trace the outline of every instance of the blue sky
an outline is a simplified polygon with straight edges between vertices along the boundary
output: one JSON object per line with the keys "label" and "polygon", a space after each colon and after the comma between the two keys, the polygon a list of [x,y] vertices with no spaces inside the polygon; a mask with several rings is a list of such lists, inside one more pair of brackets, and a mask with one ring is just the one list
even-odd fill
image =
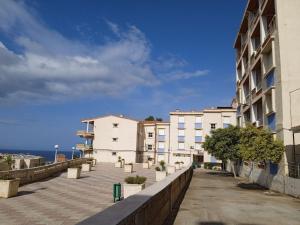
{"label": "blue sky", "polygon": [[75,132],[82,127],[79,119],[105,114],[123,114],[140,120],[151,114],[168,120],[168,112],[178,108],[182,110],[200,110],[207,107],[229,105],[235,91],[234,51],[232,47],[240,22],[246,2],[246,0],[223,0],[197,1],[188,0],[144,1],[132,0],[86,1],[82,0],[66,1],[57,0],[47,1],[18,1],[2,0],[0,6],[0,148],[37,149],[52,149],[54,144],[60,144],[63,149],[69,149],[81,140],[75,136]]}

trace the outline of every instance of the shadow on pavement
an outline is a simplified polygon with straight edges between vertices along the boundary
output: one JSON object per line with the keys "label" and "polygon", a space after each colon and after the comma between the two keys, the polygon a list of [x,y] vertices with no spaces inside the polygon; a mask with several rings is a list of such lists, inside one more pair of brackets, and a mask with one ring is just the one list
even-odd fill
{"label": "shadow on pavement", "polygon": [[252,190],[268,190],[268,189],[255,183],[238,183],[237,186],[243,189]]}
{"label": "shadow on pavement", "polygon": [[203,222],[199,222],[198,225],[224,225],[226,224],[222,222],[212,221],[205,221]]}
{"label": "shadow on pavement", "polygon": [[222,171],[215,172],[213,171],[211,172],[206,172],[206,174],[217,176],[229,177],[233,177],[233,174],[228,172]]}

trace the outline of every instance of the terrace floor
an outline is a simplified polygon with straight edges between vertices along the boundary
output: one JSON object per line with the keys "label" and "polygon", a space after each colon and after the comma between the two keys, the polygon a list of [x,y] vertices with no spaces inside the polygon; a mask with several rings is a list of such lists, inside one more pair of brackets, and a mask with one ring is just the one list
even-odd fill
{"label": "terrace floor", "polygon": [[[63,225],[75,224],[93,215],[114,204],[112,195],[113,189],[113,184],[118,182],[123,183],[125,178],[130,174],[124,172],[124,168],[115,168],[112,163],[98,163],[91,172],[81,172],[81,179],[66,179],[67,173],[65,172],[54,178],[49,179],[25,185],[19,188],[18,196],[7,199],[0,199],[0,212],[1,224],[10,225],[29,225],[41,224],[54,225],[65,224]],[[139,171],[129,175],[138,175],[147,176],[146,187],[149,186],[155,182],[155,172],[154,167],[151,169],[143,169],[141,164],[134,164],[134,171]]]}

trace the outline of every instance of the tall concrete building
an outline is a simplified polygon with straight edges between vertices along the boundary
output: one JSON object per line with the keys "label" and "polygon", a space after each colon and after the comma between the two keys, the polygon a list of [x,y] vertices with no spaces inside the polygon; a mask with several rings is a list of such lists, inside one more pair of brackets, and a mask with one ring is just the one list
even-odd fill
{"label": "tall concrete building", "polygon": [[271,130],[276,138],[283,140],[286,147],[286,153],[282,165],[285,165],[284,170],[285,175],[294,170],[299,166],[300,158],[300,148],[299,150],[300,138],[299,130],[300,124],[300,40],[300,0],[249,0],[247,4],[237,36],[234,45],[236,52],[236,94],[238,103],[237,112],[237,124],[244,127],[246,123],[251,123],[259,127],[265,127]]}
{"label": "tall concrete building", "polygon": [[85,139],[85,144],[77,144],[77,149],[82,150],[87,157],[93,157],[100,162],[116,162],[119,156],[125,159],[125,162],[145,162],[150,157],[156,162],[163,160],[169,164],[182,161],[187,164],[193,161],[201,162],[217,162],[216,159],[203,150],[202,144],[206,135],[209,135],[211,130],[228,126],[229,124],[236,125],[236,109],[229,107],[219,107],[212,109],[207,109],[202,111],[184,112],[178,110],[174,112],[170,112],[170,122],[152,121],[139,121],[127,118],[123,116],[114,116],[112,115],[81,120],[85,125],[86,129],[77,132],[77,135]]}

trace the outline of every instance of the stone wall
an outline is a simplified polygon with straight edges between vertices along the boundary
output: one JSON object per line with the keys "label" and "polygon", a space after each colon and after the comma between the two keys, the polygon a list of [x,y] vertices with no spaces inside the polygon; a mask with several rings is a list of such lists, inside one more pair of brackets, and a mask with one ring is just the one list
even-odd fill
{"label": "stone wall", "polygon": [[[235,166],[236,171],[239,176],[248,178],[250,182],[253,182],[270,189],[276,191],[296,197],[300,198],[300,179],[290,177],[282,175],[283,174],[283,167],[279,167],[279,170],[273,174],[271,173],[270,164],[267,164],[264,169],[258,168],[255,163],[249,163],[249,165],[242,163],[241,165]],[[229,161],[227,164],[227,171],[232,172],[232,167]]]}
{"label": "stone wall", "polygon": [[192,177],[193,171],[190,165],[186,168],[184,168],[167,177],[163,180],[154,184],[142,191],[121,201],[99,213],[79,223],[81,225],[114,225],[118,224],[123,225],[136,225],[140,224],[151,225],[161,225],[171,221],[179,206]]}
{"label": "stone wall", "polygon": [[7,176],[14,178],[20,178],[20,184],[24,184],[33,182],[44,179],[56,174],[65,170],[69,167],[79,167],[81,164],[86,162],[88,160],[85,158],[81,158],[79,159],[69,160],[65,162],[62,162],[46,165],[33,168],[16,170],[4,171],[0,171],[0,178],[9,177]]}

